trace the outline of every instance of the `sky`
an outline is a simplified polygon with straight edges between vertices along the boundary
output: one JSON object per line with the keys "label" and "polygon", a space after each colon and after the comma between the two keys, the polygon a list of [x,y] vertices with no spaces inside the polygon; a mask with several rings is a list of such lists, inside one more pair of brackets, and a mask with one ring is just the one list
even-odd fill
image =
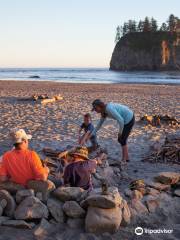
{"label": "sky", "polygon": [[0,67],[108,67],[114,46],[115,30],[117,26],[122,24],[129,19],[134,19],[136,20],[143,19],[147,16],[156,18],[159,24],[166,20],[171,13],[179,17],[180,9],[180,0],[88,0],[0,0]]}

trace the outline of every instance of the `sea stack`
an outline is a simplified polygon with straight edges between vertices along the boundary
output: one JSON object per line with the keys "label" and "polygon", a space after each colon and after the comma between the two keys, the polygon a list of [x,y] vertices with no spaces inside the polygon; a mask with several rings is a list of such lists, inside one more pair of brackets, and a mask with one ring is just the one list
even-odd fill
{"label": "sea stack", "polygon": [[135,32],[129,33],[123,36],[117,43],[114,49],[110,63],[110,69],[113,70],[123,71],[140,70],[166,70],[164,71],[171,70],[180,71],[180,27],[174,32],[160,32],[162,31],[154,32]]}

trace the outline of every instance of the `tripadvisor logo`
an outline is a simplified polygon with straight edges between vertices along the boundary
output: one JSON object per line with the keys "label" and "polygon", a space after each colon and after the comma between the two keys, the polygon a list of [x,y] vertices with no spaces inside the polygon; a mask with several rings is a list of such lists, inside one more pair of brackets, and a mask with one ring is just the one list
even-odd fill
{"label": "tripadvisor logo", "polygon": [[144,228],[144,229],[141,227],[136,227],[135,230],[135,234],[138,235],[142,235],[143,233],[148,234],[171,234],[173,231],[173,229],[164,229],[166,228],[162,229],[150,229]]}
{"label": "tripadvisor logo", "polygon": [[135,230],[135,234],[138,235],[142,235],[143,233],[143,228],[139,227],[136,227]]}

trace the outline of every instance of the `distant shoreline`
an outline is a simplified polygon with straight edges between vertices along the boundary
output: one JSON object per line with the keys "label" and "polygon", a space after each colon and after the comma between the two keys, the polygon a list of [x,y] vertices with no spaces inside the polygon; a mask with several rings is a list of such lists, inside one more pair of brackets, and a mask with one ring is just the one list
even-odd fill
{"label": "distant shoreline", "polygon": [[32,83],[32,84],[36,83],[38,84],[42,83],[47,83],[65,85],[91,85],[89,86],[98,85],[117,85],[147,85],[145,86],[149,85],[152,86],[156,85],[163,86],[163,85],[168,86],[178,86],[180,85],[180,81],[179,83],[159,83],[153,82],[155,83],[149,82],[128,82],[110,83],[100,83],[89,82],[85,83],[77,82],[78,83],[72,82],[64,82],[62,81],[60,82],[56,80],[42,80],[38,79],[32,80],[33,79],[27,80],[18,80],[14,79],[9,80],[4,79],[0,79],[0,83],[5,82],[13,83],[15,82],[24,84],[27,83]]}

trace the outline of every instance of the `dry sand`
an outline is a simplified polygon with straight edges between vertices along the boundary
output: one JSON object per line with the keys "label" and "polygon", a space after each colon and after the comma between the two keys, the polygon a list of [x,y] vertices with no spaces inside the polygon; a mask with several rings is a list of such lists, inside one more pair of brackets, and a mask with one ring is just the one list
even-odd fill
{"label": "dry sand", "polygon": [[[78,128],[82,121],[82,117],[84,113],[90,112],[91,108],[91,103],[95,98],[100,98],[106,101],[113,101],[128,105],[135,111],[137,121],[143,114],[168,114],[175,117],[180,120],[179,98],[180,94],[180,86],[155,85],[121,84],[106,85],[100,84],[67,84],[47,82],[40,82],[0,81],[0,114],[1,118],[0,133],[0,154],[11,147],[8,142],[8,138],[9,130],[15,127],[19,127],[24,128],[33,135],[31,147],[38,151],[45,147],[57,148],[69,144],[76,144]],[[157,172],[164,171],[180,171],[180,165],[176,165],[154,164],[141,162],[142,157],[146,155],[155,141],[160,141],[164,138],[166,133],[178,132],[178,128],[171,128],[168,126],[159,128],[149,127],[144,127],[136,123],[133,131],[129,139],[130,162],[127,168],[122,175],[113,173],[119,170],[115,167],[111,173],[107,173],[110,183],[117,186],[122,190],[126,187],[130,180],[138,178],[148,178],[154,176]],[[117,136],[118,130],[117,123],[112,120],[107,120],[103,127],[98,133],[98,137],[100,144],[108,149],[109,159],[110,162],[121,158],[120,153],[120,147],[117,141]],[[24,101],[20,98],[31,97],[35,93],[40,94],[47,93],[50,97],[58,94],[62,94],[65,100],[45,105],[38,104],[30,101]],[[94,125],[96,125],[99,116],[94,113],[92,114]]]}

